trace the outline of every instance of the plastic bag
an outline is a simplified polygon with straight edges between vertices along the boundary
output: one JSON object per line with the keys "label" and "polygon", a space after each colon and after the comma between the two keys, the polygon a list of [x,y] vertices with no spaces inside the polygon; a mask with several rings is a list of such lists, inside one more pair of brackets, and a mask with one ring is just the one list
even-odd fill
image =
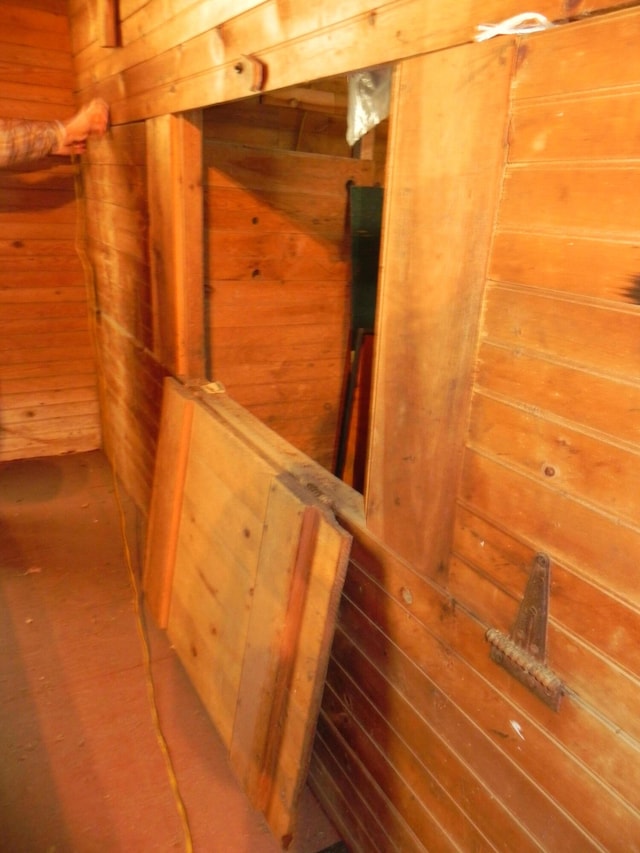
{"label": "plastic bag", "polygon": [[392,68],[386,67],[356,72],[348,76],[347,143],[352,146],[363,136],[389,115],[391,74]]}

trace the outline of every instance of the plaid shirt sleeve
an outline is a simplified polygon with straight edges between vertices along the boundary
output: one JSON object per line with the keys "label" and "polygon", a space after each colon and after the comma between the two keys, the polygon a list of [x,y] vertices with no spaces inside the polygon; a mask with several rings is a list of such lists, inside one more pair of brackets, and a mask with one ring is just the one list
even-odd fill
{"label": "plaid shirt sleeve", "polygon": [[60,122],[33,121],[0,119],[0,169],[24,162],[42,158],[53,152],[62,143],[64,136],[64,128]]}

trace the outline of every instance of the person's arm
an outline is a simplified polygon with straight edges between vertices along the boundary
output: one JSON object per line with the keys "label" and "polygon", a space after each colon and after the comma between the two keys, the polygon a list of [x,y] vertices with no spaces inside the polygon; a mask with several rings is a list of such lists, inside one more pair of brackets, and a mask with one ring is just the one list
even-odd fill
{"label": "person's arm", "polygon": [[80,109],[73,117],[62,124],[63,136],[60,145],[53,153],[60,154],[79,154],[86,150],[87,139],[92,136],[101,136],[106,132],[109,122],[109,108],[104,100],[98,98],[91,101]]}
{"label": "person's arm", "polygon": [[60,122],[53,122],[7,119],[0,119],[0,168],[4,168],[23,162],[27,162],[40,159],[54,152],[63,145],[65,134],[64,125]]}
{"label": "person's arm", "polygon": [[94,99],[77,112],[72,118],[64,122],[33,121],[10,119],[0,119],[0,168],[40,159],[50,154],[64,155],[81,153],[85,150],[88,137],[102,135],[107,129],[109,117],[108,105],[102,99]]}

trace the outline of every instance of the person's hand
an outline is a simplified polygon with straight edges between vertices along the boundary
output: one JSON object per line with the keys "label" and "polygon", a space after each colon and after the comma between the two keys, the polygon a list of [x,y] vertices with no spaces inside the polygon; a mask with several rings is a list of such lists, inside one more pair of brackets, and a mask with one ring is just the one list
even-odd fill
{"label": "person's hand", "polygon": [[64,135],[62,142],[54,153],[61,155],[79,154],[86,150],[87,139],[91,136],[101,136],[107,131],[109,117],[109,107],[103,99],[94,99],[84,106],[70,119],[63,123]]}

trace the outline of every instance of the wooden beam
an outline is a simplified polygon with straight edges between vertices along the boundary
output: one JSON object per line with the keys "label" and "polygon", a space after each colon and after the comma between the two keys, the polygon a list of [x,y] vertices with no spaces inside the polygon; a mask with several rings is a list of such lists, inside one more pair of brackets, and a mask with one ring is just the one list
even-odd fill
{"label": "wooden beam", "polygon": [[159,439],[156,458],[153,487],[147,529],[145,558],[143,576],[143,588],[149,609],[159,627],[167,628],[185,478],[189,457],[194,405],[191,395],[173,380],[165,380]]}
{"label": "wooden beam", "polygon": [[433,577],[444,571],[447,563],[455,509],[457,483],[467,422],[472,373],[491,234],[503,166],[506,123],[514,43],[505,39],[419,57],[400,64],[395,73],[382,247],[378,329],[366,511],[369,528],[399,554]]}
{"label": "wooden beam", "polygon": [[262,96],[261,100],[264,104],[310,111],[326,113],[332,115],[345,115],[348,107],[348,96],[334,92],[298,86],[284,89]]}
{"label": "wooden beam", "polygon": [[118,18],[118,0],[98,0],[97,5],[97,38],[98,42],[101,47],[117,47],[119,43]]}
{"label": "wooden beam", "polygon": [[[444,3],[434,0],[355,0],[347,5],[334,0],[322,4],[288,3],[285,24],[279,0],[243,0],[237,11],[228,4],[193,3],[172,17],[167,17],[163,3],[153,0],[144,6],[145,30],[128,30],[122,48],[104,57],[89,50],[81,57],[77,78],[82,99],[98,94],[111,104],[113,123],[123,123],[251,96],[252,74],[238,71],[244,55],[261,63],[265,72],[264,92],[380,64],[396,62],[415,56],[473,42],[478,25],[501,21],[523,11],[519,0],[495,0],[488,10],[486,2]],[[567,21],[567,0],[541,0],[535,9],[552,21]],[[611,0],[578,0],[570,5],[573,18],[614,7]]]}
{"label": "wooden beam", "polygon": [[179,116],[166,115],[147,121],[147,171],[149,206],[149,232],[153,317],[154,353],[160,362],[176,376],[194,379],[205,379],[204,354],[203,210],[202,171],[202,114],[196,110]]}

